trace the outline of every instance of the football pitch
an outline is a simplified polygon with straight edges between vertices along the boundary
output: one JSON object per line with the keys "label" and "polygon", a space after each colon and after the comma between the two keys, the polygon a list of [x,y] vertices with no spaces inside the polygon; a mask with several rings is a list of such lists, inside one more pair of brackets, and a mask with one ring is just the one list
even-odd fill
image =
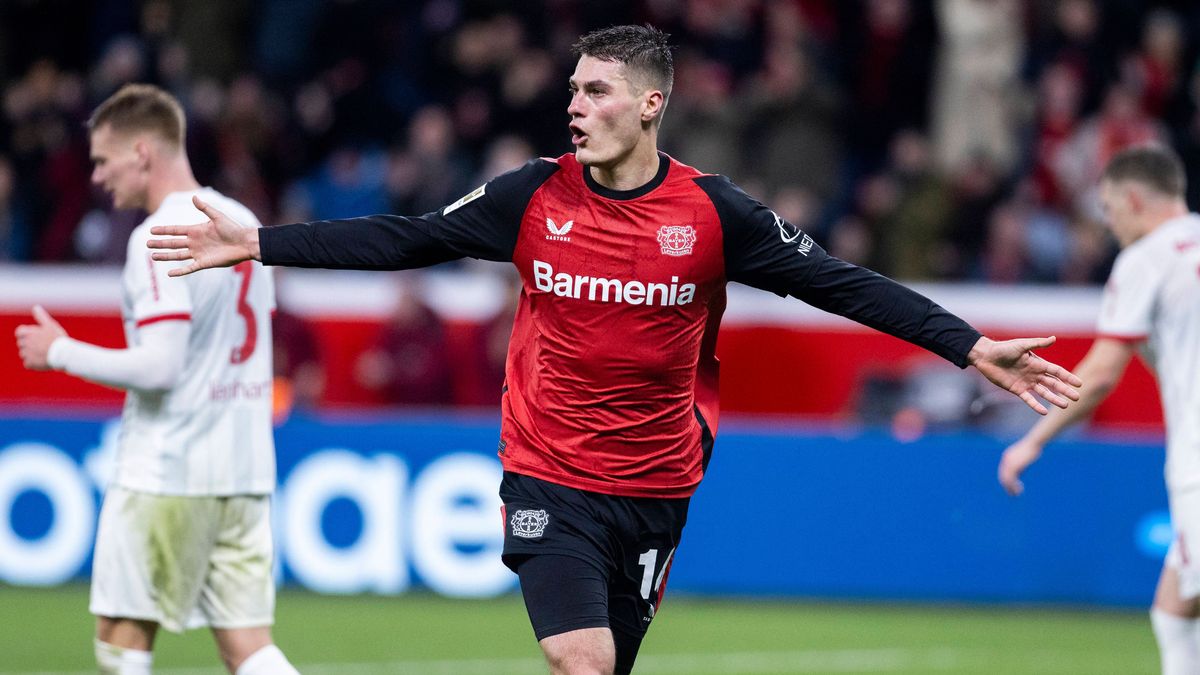
{"label": "football pitch", "polygon": [[[643,646],[636,673],[658,674],[931,673],[1157,673],[1159,664],[1147,616],[1143,611],[1100,611],[1005,607],[995,608],[767,601],[713,600],[669,595]],[[395,597],[317,595],[286,589],[278,599],[276,640],[304,674],[518,675],[546,673],[518,596],[485,601],[451,600],[418,593]],[[0,586],[0,673],[94,674],[91,651],[92,619],[86,612],[87,596],[85,586],[32,590]],[[221,674],[208,632],[193,631],[182,636],[160,634],[154,672],[169,675]]]}

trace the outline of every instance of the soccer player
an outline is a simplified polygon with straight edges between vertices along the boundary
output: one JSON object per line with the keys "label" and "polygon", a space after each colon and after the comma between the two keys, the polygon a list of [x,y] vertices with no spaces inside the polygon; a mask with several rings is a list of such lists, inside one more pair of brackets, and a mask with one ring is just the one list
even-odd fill
{"label": "soccer player", "polygon": [[1053,338],[992,342],[929,300],[881,276],[830,257],[816,242],[720,176],[702,173],[657,151],[656,138],[672,85],[672,60],[665,34],[651,27],[619,26],[590,33],[579,40],[567,114],[575,152],[553,159],[538,159],[493,180],[440,210],[419,217],[379,216],[247,230],[200,199],[196,203],[212,220],[196,227],[154,227],[153,234],[182,236],[149,241],[159,260],[188,261],[171,275],[254,260],[277,265],[366,269],[414,268],[466,256],[514,263],[523,279],[506,367],[499,452],[505,471],[500,493],[505,506],[504,562],[517,573],[534,630],[553,673],[628,673],[663,594],[690,501],[708,462],[718,424],[716,339],[728,281],[737,281],[814,304],[919,344],[964,367],[970,364],[1044,413],[1036,394],[1059,406],[1078,396],[1074,375],[1031,354]]}
{"label": "soccer player", "polygon": [[270,637],[274,607],[273,546],[268,507],[276,481],[271,416],[271,274],[255,261],[210,275],[171,279],[167,271],[176,265],[151,260],[145,244],[153,224],[203,222],[191,199],[198,196],[232,214],[248,228],[259,224],[249,209],[196,182],[184,149],[185,121],[181,105],[166,92],[148,85],[127,85],[100,105],[89,120],[93,181],[111,194],[116,209],[145,209],[151,215],[131,233],[122,280],[122,312],[128,349],[108,349],[75,340],[40,306],[32,310],[38,324],[17,327],[17,344],[27,369],[54,369],[127,391],[114,476],[104,495],[94,553],[90,611],[97,616],[95,654],[101,673],[126,675],[151,673],[153,641],[159,626],[176,632],[192,627],[210,625],[225,667],[239,675],[297,673]]}
{"label": "soccer player", "polygon": [[1077,367],[1079,376],[1089,383],[1078,402],[1066,410],[1052,412],[1003,453],[998,472],[1000,482],[1011,495],[1022,493],[1021,474],[1041,456],[1044,447],[1064,429],[1089,415],[1103,401],[1119,381],[1136,350],[1156,372],[1165,413],[1167,441],[1165,474],[1175,538],[1165,560],[1151,610],[1151,622],[1160,650],[1163,675],[1200,674],[1200,565],[1195,542],[1200,542],[1200,216],[1188,212],[1185,197],[1185,174],[1180,160],[1168,148],[1151,146],[1128,149],[1116,155],[1105,168],[1100,185],[1100,198],[1110,228],[1122,248],[1104,292],[1097,339]]}

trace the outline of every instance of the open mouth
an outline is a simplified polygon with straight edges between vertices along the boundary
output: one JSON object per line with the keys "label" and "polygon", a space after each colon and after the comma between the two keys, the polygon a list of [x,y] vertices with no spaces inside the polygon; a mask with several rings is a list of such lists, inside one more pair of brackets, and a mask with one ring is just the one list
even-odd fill
{"label": "open mouth", "polygon": [[578,125],[572,123],[568,126],[572,134],[572,143],[577,146],[581,145],[586,142],[588,136]]}

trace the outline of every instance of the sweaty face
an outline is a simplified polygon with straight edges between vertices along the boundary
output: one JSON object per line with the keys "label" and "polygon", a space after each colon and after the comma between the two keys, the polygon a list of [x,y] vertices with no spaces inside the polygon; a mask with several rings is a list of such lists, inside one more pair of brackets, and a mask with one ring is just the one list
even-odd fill
{"label": "sweaty face", "polygon": [[143,168],[143,162],[136,152],[134,138],[129,135],[114,133],[109,125],[102,125],[91,133],[91,159],[94,166],[91,179],[93,183],[112,196],[114,207],[118,209],[145,208],[147,175]]}
{"label": "sweaty face", "polygon": [[1101,181],[1099,195],[1107,226],[1122,246],[1127,245],[1136,239],[1138,213],[1134,197],[1132,193],[1136,188],[1128,182],[1116,182],[1105,179]]}
{"label": "sweaty face", "polygon": [[640,140],[643,126],[642,114],[645,104],[645,93],[635,94],[622,64],[582,55],[570,80],[571,102],[567,111],[571,118],[570,127],[577,160],[584,165],[605,167],[612,166],[628,155]]}

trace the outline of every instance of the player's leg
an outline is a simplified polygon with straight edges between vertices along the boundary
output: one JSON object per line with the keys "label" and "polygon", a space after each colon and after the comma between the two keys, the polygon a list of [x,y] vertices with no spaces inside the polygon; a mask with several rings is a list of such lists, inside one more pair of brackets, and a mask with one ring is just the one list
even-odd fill
{"label": "player's leg", "polygon": [[229,672],[238,675],[294,675],[298,672],[282,652],[273,642],[270,627],[261,626],[235,629],[213,629],[213,634],[222,660]]}
{"label": "player's leg", "polygon": [[1200,622],[1197,618],[1200,613],[1200,605],[1195,597],[1184,599],[1180,597],[1180,579],[1178,570],[1168,563],[1162,571],[1151,611],[1151,623],[1159,649],[1163,675],[1185,675],[1200,673]]}
{"label": "player's leg", "polygon": [[610,675],[614,672],[616,656],[613,637],[608,625],[608,576],[592,563],[573,556],[545,554],[509,560],[520,578],[520,586],[530,620],[551,671],[554,675]]}
{"label": "player's leg", "polygon": [[209,557],[209,567],[199,599],[199,607],[212,629],[221,659],[229,672],[238,675],[294,675],[298,672],[273,642],[271,632],[274,617],[275,587],[273,574],[274,556],[270,519],[270,498],[266,496],[238,496],[220,498],[219,524],[215,541]]}
{"label": "player's leg", "polygon": [[660,606],[665,593],[670,569],[684,527],[689,499],[650,499],[614,498],[614,510],[622,531],[622,569],[611,579],[609,591],[609,617],[616,650],[616,675],[626,675],[631,672],[643,639]]}
{"label": "player's leg", "polygon": [[522,592],[535,634],[553,673],[611,674],[614,668],[615,650],[609,624],[608,587],[619,560],[606,496],[553,484],[534,478],[506,472],[499,492],[505,506],[505,535],[503,560],[519,577]]}
{"label": "player's leg", "polygon": [[95,545],[89,611],[98,617],[94,652],[102,673],[149,673],[154,640],[159,624],[174,630],[182,630],[188,613],[195,600],[204,566],[202,557],[191,552],[205,543],[195,544],[196,537],[203,539],[203,525],[190,519],[187,499],[146,494],[113,487],[104,496]]}
{"label": "player's leg", "polygon": [[1200,563],[1195,557],[1200,551],[1193,550],[1194,542],[1200,541],[1200,490],[1169,491],[1172,522],[1176,535],[1165,561],[1151,611],[1151,623],[1159,647],[1163,675],[1180,675],[1200,672]]}
{"label": "player's leg", "polygon": [[97,618],[94,652],[99,672],[103,675],[149,675],[151,671],[153,642],[158,628],[156,622],[101,616]]}

